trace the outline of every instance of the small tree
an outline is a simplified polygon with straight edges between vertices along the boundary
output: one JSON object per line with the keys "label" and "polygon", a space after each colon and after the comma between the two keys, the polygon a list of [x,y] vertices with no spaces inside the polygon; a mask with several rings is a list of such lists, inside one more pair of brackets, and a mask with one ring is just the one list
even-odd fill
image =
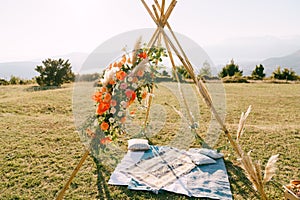
{"label": "small tree", "polygon": [[264,68],[262,64],[258,65],[257,64],[254,70],[253,69],[251,76],[255,79],[257,79],[262,80],[266,75],[264,72]]}
{"label": "small tree", "polygon": [[74,81],[75,77],[75,76],[71,69],[71,65],[68,60],[64,61],[63,59],[53,60],[49,58],[48,60],[42,61],[43,65],[44,66],[38,66],[34,69],[41,74],[37,77],[36,78],[37,83],[41,86],[60,86],[64,83],[66,82],[70,82]]}
{"label": "small tree", "polygon": [[219,77],[223,78],[227,76],[231,77],[234,76],[242,76],[243,72],[242,70],[239,70],[239,66],[236,64],[235,64],[233,59],[232,59],[229,64],[226,65],[219,74]]}
{"label": "small tree", "polygon": [[272,76],[273,78],[281,80],[297,80],[298,78],[298,77],[296,73],[296,72],[291,69],[286,68],[285,67],[282,71],[280,65],[278,68],[273,71]]}
{"label": "small tree", "polygon": [[191,77],[189,73],[184,66],[178,66],[177,65],[176,70],[179,75],[181,75],[182,78],[186,79],[190,79]]}
{"label": "small tree", "polygon": [[206,60],[203,64],[203,66],[200,70],[199,76],[202,77],[212,77],[212,74],[210,65]]}
{"label": "small tree", "polygon": [[10,80],[9,81],[10,84],[12,85],[16,85],[20,84],[21,80],[21,79],[15,76],[11,76]]}

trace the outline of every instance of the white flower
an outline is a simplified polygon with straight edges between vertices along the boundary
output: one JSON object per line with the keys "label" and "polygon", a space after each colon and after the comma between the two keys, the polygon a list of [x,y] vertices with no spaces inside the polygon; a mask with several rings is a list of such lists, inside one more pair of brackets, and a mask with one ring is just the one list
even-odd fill
{"label": "white flower", "polygon": [[111,115],[112,114],[115,114],[116,110],[115,106],[114,108],[113,106],[110,110]]}
{"label": "white flower", "polygon": [[127,107],[127,102],[123,101],[122,100],[120,104],[124,107],[122,108],[125,108]]}
{"label": "white flower", "polygon": [[119,72],[119,68],[117,67],[113,67],[110,69],[108,69],[105,71],[103,79],[101,79],[101,83],[105,86],[109,83],[110,79],[111,81],[115,75],[118,70]]}
{"label": "white flower", "polygon": [[135,83],[131,83],[133,84],[131,85],[133,88],[137,88],[139,86]]}
{"label": "white flower", "polygon": [[135,76],[137,75],[138,71],[140,71],[144,72],[146,68],[149,61],[149,59],[147,58],[143,60],[134,68],[133,72],[132,70],[132,75]]}
{"label": "white flower", "polygon": [[127,81],[130,82],[132,82],[133,78],[132,77],[128,77]]}
{"label": "white flower", "polygon": [[115,119],[111,117],[110,119],[109,117],[109,122],[112,123],[114,123]]}
{"label": "white flower", "polygon": [[121,112],[120,110],[117,115],[119,116],[117,117],[121,117],[123,114],[122,110]]}

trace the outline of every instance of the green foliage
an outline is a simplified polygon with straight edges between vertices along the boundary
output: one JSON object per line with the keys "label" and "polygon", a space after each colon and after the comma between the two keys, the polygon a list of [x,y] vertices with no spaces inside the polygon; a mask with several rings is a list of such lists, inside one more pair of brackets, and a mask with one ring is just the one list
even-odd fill
{"label": "green foliage", "polygon": [[273,71],[272,76],[273,78],[281,80],[297,80],[298,78],[298,77],[294,70],[286,68],[285,67],[282,71],[280,65],[278,68]]}
{"label": "green foliage", "polygon": [[9,84],[14,85],[16,85],[20,84],[20,80],[21,82],[20,78],[19,78],[15,76],[11,76],[10,81],[9,79]]}
{"label": "green foliage", "polygon": [[243,72],[242,70],[239,70],[239,66],[236,64],[235,64],[233,59],[232,59],[229,64],[226,65],[219,74],[219,77],[223,78],[227,76],[231,77],[234,76],[242,76]]}
{"label": "green foliage", "polygon": [[162,76],[166,77],[170,77],[169,73],[165,70],[164,69],[161,73]]}
{"label": "green foliage", "polygon": [[180,65],[182,66],[178,66],[177,65],[176,70],[179,76],[179,79],[183,79],[181,78],[185,79],[189,79],[192,77],[190,75],[184,66]]}
{"label": "green foliage", "polygon": [[203,66],[200,70],[199,76],[202,77],[212,77],[211,69],[210,65],[206,60],[203,64]]}
{"label": "green foliage", "polygon": [[249,83],[247,79],[247,78],[240,76],[241,75],[235,76],[235,75],[233,76],[227,76],[222,79],[223,82],[226,83]]}
{"label": "green foliage", "polygon": [[90,82],[98,80],[100,78],[100,74],[98,73],[94,73],[92,74],[88,74],[76,75],[76,81],[85,81]]}
{"label": "green foliage", "polygon": [[9,82],[4,79],[0,79],[0,85],[9,85]]}
{"label": "green foliage", "polygon": [[60,86],[64,83],[69,82],[71,82],[75,80],[75,76],[71,69],[71,65],[68,60],[64,61],[63,59],[53,60],[49,58],[49,59],[43,61],[42,60],[43,66],[38,66],[34,69],[41,74],[37,77],[36,78],[37,83],[41,86]]}
{"label": "green foliage", "polygon": [[262,80],[266,75],[264,72],[264,68],[262,64],[258,65],[257,64],[254,70],[253,70],[251,75],[253,79],[255,79]]}

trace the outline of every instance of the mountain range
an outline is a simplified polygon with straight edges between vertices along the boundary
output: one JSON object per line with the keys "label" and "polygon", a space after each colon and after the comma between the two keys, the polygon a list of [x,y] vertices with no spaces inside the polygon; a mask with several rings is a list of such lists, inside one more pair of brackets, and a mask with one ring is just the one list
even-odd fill
{"label": "mountain range", "polygon": [[[264,37],[249,37],[229,39],[214,45],[203,46],[203,48],[214,63],[216,68],[215,73],[221,70],[232,58],[238,64],[243,71],[245,75],[250,75],[256,65],[263,64],[265,68],[265,72],[269,77],[276,67],[280,66],[283,68],[292,68],[300,76],[300,36],[296,36],[285,38],[279,38],[271,36],[266,36]],[[0,63],[0,78],[9,79],[12,75],[15,76],[26,79],[30,79],[39,74],[34,70],[37,65],[42,65],[41,61],[47,58],[20,62],[8,62]],[[72,65],[72,68],[75,73],[79,72],[81,67],[86,64],[96,67],[97,63],[89,62],[84,62],[87,60],[92,60],[87,58],[102,56],[103,57],[107,57],[107,55],[88,54],[86,53],[77,52],[64,55],[49,57],[55,59],[59,58],[68,59]]]}

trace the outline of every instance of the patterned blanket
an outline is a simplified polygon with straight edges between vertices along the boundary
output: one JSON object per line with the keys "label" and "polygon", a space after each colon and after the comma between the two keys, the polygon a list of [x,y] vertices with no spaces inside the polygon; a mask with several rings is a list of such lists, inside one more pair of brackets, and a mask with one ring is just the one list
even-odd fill
{"label": "patterned blanket", "polygon": [[[195,160],[195,154],[191,155],[189,151],[181,150],[169,147],[165,147],[151,146],[150,150],[143,152],[128,152],[116,168],[109,180],[109,184],[116,185],[127,185],[129,189],[138,190],[144,190],[151,191],[158,193],[161,191],[167,191],[186,195],[192,197],[201,197],[226,200],[232,199],[231,191],[227,173],[223,158],[215,159],[216,160],[209,158],[201,154],[196,163]],[[202,163],[199,159],[206,160]],[[196,152],[194,148],[192,152]]]}

